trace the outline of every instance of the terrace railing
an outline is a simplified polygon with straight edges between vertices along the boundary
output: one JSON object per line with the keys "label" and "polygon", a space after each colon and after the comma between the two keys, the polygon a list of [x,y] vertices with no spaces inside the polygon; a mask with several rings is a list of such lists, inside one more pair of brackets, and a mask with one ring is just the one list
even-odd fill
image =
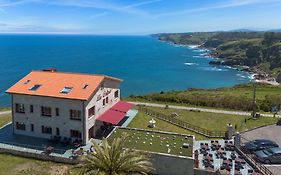
{"label": "terrace railing", "polygon": [[258,171],[264,175],[274,175],[268,168],[261,163],[255,160],[254,158],[247,150],[240,146],[241,147],[234,147],[236,148],[236,152],[244,157],[244,158],[247,162],[248,163],[252,166],[256,168]]}
{"label": "terrace railing", "polygon": [[138,108],[138,109],[146,114],[156,118],[170,123],[185,129],[191,131],[209,138],[224,138],[226,134],[226,131],[211,131],[200,127],[181,120],[176,118],[169,115],[164,114],[157,111],[155,111],[139,105]]}

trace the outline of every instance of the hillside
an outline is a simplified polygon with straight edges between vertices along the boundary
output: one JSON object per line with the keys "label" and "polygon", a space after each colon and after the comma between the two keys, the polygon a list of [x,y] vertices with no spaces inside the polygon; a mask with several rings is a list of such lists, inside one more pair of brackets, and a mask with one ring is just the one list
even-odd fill
{"label": "hillside", "polygon": [[[188,105],[193,105],[207,107],[224,108],[229,109],[249,111],[252,110],[253,88],[253,84],[246,84],[244,85],[239,85],[232,87],[228,88],[208,89],[191,89],[180,91],[175,91],[155,93],[142,96],[129,96],[128,100],[136,101],[140,101],[170,103],[174,103]],[[280,92],[281,90],[281,86],[277,86],[262,84],[257,84],[256,94],[257,108],[261,111],[267,112],[271,111],[272,107],[275,106],[279,107],[281,104],[281,96]]]}
{"label": "hillside", "polygon": [[170,34],[161,34],[155,35],[161,40],[171,42],[176,44],[193,45],[201,45],[201,47],[209,48],[212,52],[211,55],[220,58],[220,61],[211,62],[211,64],[221,64],[229,66],[247,66],[251,69],[247,70],[254,73],[258,73],[261,78],[269,77],[270,76],[276,78],[278,82],[281,82],[281,33],[269,32],[209,32],[203,33],[192,33]]}

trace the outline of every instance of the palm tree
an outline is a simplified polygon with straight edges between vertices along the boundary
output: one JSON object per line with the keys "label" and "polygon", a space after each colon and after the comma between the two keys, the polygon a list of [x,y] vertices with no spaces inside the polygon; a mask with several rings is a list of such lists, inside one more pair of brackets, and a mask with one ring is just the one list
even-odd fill
{"label": "palm tree", "polygon": [[153,168],[148,156],[141,152],[129,149],[124,149],[124,144],[128,137],[127,135],[120,138],[114,138],[110,146],[107,139],[103,139],[101,147],[94,142],[93,145],[95,151],[94,153],[84,157],[81,164],[82,168],[81,174],[86,175],[127,175],[136,174],[147,175],[153,171]]}

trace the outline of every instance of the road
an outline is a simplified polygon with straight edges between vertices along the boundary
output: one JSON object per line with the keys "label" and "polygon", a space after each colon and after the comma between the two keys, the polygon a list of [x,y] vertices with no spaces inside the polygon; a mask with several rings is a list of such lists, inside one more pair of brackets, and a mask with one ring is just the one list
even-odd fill
{"label": "road", "polygon": [[4,111],[0,112],[0,115],[9,114],[11,113],[10,109],[9,111]]}
{"label": "road", "polygon": [[[169,105],[169,108],[175,109],[188,110],[198,110],[204,112],[217,113],[224,114],[239,115],[246,116],[250,116],[251,114],[250,112],[236,111],[219,110],[215,109],[211,109],[198,107],[194,107],[180,106]],[[167,105],[153,103],[149,103],[135,102],[129,102],[137,105],[144,105],[152,107],[161,107],[163,108]],[[269,117],[273,117],[273,114],[260,114],[263,116]]]}

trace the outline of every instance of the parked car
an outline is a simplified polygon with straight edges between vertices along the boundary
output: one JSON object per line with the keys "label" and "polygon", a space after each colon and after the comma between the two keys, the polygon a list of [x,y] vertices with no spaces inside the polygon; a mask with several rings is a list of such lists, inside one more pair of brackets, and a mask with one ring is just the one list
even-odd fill
{"label": "parked car", "polygon": [[255,153],[255,158],[259,161],[267,164],[274,163],[281,163],[281,148],[277,147],[275,148],[271,148],[263,150],[257,151]]}
{"label": "parked car", "polygon": [[250,152],[252,152],[266,149],[271,148],[279,147],[280,146],[273,141],[265,139],[255,139],[257,140],[250,141],[246,143],[245,142],[244,148],[248,150]]}

